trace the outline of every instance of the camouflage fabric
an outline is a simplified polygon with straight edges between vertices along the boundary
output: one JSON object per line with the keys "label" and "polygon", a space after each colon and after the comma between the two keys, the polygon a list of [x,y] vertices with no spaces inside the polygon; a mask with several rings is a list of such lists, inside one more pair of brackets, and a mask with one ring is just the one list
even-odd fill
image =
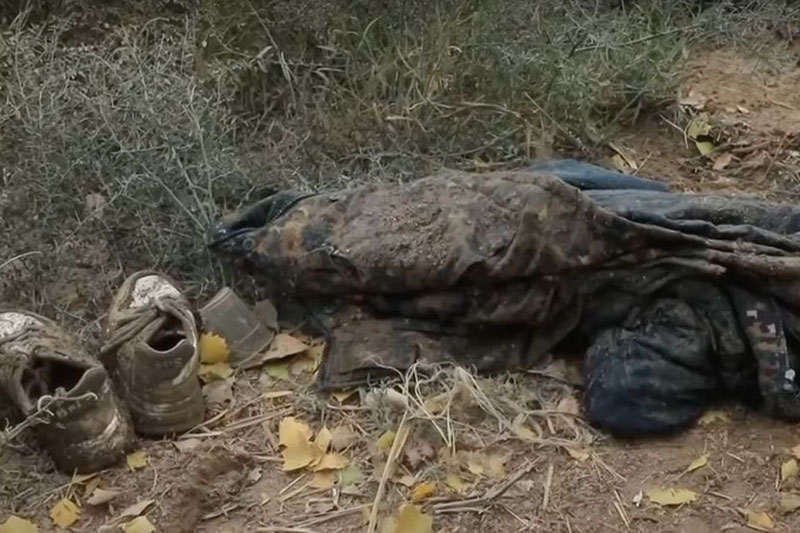
{"label": "camouflage fabric", "polygon": [[675,430],[693,421],[714,398],[730,393],[779,417],[800,419],[800,396],[795,378],[800,288],[800,208],[741,197],[676,194],[634,179],[574,161],[526,170],[475,174],[447,171],[403,185],[375,185],[322,194],[278,193],[248,208],[222,217],[210,231],[210,246],[258,277],[277,299],[287,297],[337,302],[338,310],[319,317],[329,337],[319,383],[324,389],[361,382],[373,375],[405,369],[416,360],[453,361],[484,371],[529,368],[565,342],[582,345],[586,355],[586,410],[591,421],[618,433],[636,434]]}

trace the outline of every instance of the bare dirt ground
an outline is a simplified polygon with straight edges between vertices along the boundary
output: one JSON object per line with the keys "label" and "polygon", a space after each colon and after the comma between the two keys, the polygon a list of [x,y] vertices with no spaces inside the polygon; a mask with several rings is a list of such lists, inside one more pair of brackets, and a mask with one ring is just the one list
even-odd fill
{"label": "bare dirt ground", "polygon": [[[54,473],[48,459],[26,444],[4,452],[0,462],[0,520],[10,513],[35,522],[40,531],[60,531],[48,517],[54,505],[65,497],[79,506],[80,516],[68,530],[97,532],[103,526],[128,522],[140,513],[162,532],[307,531],[364,531],[377,500],[377,531],[393,531],[390,522],[402,504],[413,501],[440,532],[507,531],[711,533],[721,531],[800,531],[800,513],[788,509],[799,506],[800,482],[792,457],[800,458],[800,432],[795,425],[773,421],[731,405],[710,413],[693,429],[672,438],[627,442],[596,433],[580,421],[578,390],[568,384],[575,370],[555,364],[539,375],[503,376],[475,381],[454,370],[446,371],[438,382],[379,400],[374,392],[360,390],[347,397],[323,397],[314,392],[308,354],[295,362],[237,374],[230,380],[232,395],[222,392],[208,422],[173,441],[141,441],[142,456],[86,479]],[[647,116],[614,143],[623,158],[614,158],[644,175],[667,180],[680,190],[733,192],[793,199],[800,174],[800,73],[795,56],[770,66],[722,49],[691,58],[679,96],[682,110],[710,126],[700,142],[710,142],[715,151],[703,157],[693,139],[668,116]],[[285,473],[279,444],[280,422],[290,416],[308,425],[315,435],[324,425],[335,435],[331,446],[347,461],[329,477],[316,475],[308,469]],[[679,505],[659,505],[653,489],[685,489],[695,493]],[[386,461],[393,448],[386,431],[394,431],[397,450],[407,429],[411,430],[397,459]],[[118,492],[107,502],[92,506],[88,501],[99,489]],[[396,531],[419,532],[407,509]],[[83,295],[93,284],[89,281],[73,291]],[[137,512],[123,513],[138,502]]]}

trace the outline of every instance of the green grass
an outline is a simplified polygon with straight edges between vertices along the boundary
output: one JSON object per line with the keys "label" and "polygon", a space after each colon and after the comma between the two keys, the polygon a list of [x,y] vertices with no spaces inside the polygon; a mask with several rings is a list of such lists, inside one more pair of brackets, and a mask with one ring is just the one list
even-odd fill
{"label": "green grass", "polygon": [[596,155],[606,141],[645,113],[672,104],[682,62],[693,47],[742,46],[763,54],[770,23],[797,18],[797,10],[780,1],[716,2],[700,10],[700,2],[656,0],[634,2],[588,1],[496,2],[468,0],[390,2],[329,0],[324,2],[212,1],[110,2],[102,9],[79,8],[80,2],[39,2],[18,17],[20,2],[3,7],[0,18],[9,22],[0,37],[0,303],[27,307],[88,325],[101,313],[111,291],[125,273],[144,267],[161,268],[180,278],[196,297],[232,278],[205,251],[202,238],[206,226],[217,214],[281,186],[320,189],[378,180],[410,180],[443,165],[468,169],[518,165],[555,154]]}

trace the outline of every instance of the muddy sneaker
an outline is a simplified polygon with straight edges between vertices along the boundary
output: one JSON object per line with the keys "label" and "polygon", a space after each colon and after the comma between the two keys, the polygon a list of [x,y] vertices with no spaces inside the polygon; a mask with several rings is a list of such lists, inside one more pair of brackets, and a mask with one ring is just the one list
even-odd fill
{"label": "muddy sneaker", "polygon": [[33,426],[42,447],[49,453],[58,469],[68,473],[78,472],[84,473],[97,471],[120,460],[136,441],[127,410],[114,393],[106,371],[98,361],[88,355],[74,338],[49,319],[26,311],[0,310],[0,390],[4,396],[11,400],[24,417],[34,417],[41,421]]}
{"label": "muddy sneaker", "polygon": [[111,306],[105,331],[106,342],[101,351],[101,361],[112,374],[128,404],[136,431],[144,435],[168,435],[183,432],[202,422],[206,413],[197,372],[199,364],[198,337],[196,321],[188,301],[169,277],[154,271],[140,271],[128,277],[117,292]]}

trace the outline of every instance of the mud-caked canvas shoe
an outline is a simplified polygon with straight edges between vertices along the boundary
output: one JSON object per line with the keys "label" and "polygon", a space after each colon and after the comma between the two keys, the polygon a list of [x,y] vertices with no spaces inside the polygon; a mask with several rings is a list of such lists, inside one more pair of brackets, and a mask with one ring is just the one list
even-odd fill
{"label": "mud-caked canvas shoe", "polygon": [[101,361],[112,374],[130,410],[136,431],[141,434],[155,436],[176,434],[187,430],[202,422],[205,415],[205,408],[198,376],[199,358],[197,324],[189,302],[172,279],[165,275],[154,271],[139,271],[128,277],[117,292],[110,308],[105,330],[106,342],[101,351]]}
{"label": "mud-caked canvas shoe", "polygon": [[23,416],[37,420],[32,426],[42,447],[49,453],[58,469],[68,473],[82,473],[95,472],[120,460],[135,445],[135,436],[127,410],[114,393],[108,374],[99,361],[89,355],[76,339],[51,320],[28,311],[0,310],[0,392],[13,403]]}

